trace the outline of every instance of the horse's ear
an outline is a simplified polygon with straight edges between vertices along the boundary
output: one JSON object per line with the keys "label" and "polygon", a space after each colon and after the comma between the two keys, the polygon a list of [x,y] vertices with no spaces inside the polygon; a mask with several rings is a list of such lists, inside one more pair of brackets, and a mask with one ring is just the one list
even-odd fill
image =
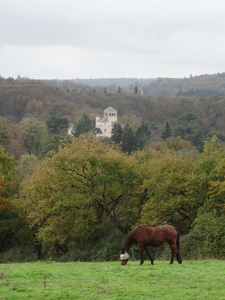
{"label": "horse's ear", "polygon": [[125,251],[122,247],[120,251],[121,254],[125,254]]}

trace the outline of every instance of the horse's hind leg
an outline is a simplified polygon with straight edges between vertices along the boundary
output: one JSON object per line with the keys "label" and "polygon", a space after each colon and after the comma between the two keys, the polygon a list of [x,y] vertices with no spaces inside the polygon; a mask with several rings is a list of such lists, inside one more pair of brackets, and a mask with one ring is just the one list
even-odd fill
{"label": "horse's hind leg", "polygon": [[173,264],[174,260],[174,250],[171,249],[171,255],[170,264]]}
{"label": "horse's hind leg", "polygon": [[180,254],[179,249],[176,245],[170,244],[171,254],[170,264],[173,264],[174,260],[174,256],[176,255],[176,258],[178,262],[179,263],[180,263],[181,265],[182,261]]}
{"label": "horse's hind leg", "polygon": [[169,244],[171,252],[171,255],[170,264],[173,264],[174,260],[174,256],[176,251],[176,245],[170,244]]}
{"label": "horse's hind leg", "polygon": [[179,249],[178,249],[176,253],[175,252],[177,260],[180,265],[182,262],[182,260]]}
{"label": "horse's hind leg", "polygon": [[154,263],[154,261],[147,246],[144,248],[144,249],[151,262],[152,266]]}

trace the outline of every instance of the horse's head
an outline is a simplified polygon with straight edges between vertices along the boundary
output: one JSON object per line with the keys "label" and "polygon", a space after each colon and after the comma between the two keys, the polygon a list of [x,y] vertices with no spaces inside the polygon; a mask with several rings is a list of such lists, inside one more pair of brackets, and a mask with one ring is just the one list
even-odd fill
{"label": "horse's head", "polygon": [[121,265],[126,265],[130,257],[128,253],[123,249],[121,249],[120,254]]}

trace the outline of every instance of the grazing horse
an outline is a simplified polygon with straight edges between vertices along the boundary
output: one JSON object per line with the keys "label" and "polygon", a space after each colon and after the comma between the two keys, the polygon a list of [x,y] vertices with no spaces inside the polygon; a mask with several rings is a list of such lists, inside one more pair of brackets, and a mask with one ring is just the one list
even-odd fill
{"label": "grazing horse", "polygon": [[157,247],[160,246],[166,242],[169,244],[171,251],[171,255],[170,264],[173,264],[175,254],[177,260],[181,265],[182,261],[180,254],[179,243],[179,234],[176,228],[170,225],[164,225],[156,227],[151,227],[144,225],[139,225],[132,230],[131,230],[126,239],[122,249],[120,253],[121,264],[126,265],[130,257],[129,255],[129,251],[132,245],[137,245],[140,251],[141,255],[141,260],[140,265],[144,264],[144,257],[143,252],[145,251],[151,262],[151,264],[155,264],[147,246]]}

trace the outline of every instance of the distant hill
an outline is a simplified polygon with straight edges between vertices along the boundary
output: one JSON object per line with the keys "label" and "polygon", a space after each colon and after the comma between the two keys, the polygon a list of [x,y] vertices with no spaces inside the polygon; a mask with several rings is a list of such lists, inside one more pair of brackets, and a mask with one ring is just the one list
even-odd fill
{"label": "distant hill", "polygon": [[195,96],[208,96],[215,95],[220,96],[225,95],[225,73],[217,73],[219,74],[209,75],[191,76],[188,78],[179,79],[171,78],[160,78],[143,87],[143,94],[146,96],[169,96],[167,97],[176,96],[186,96],[190,97]]}
{"label": "distant hill", "polygon": [[136,86],[143,96],[164,96],[168,97],[181,96],[185,96],[189,97],[196,96],[210,96],[214,95],[221,96],[225,95],[225,73],[219,73],[211,75],[206,74],[198,76],[191,76],[188,78],[121,78],[111,78],[83,79],[57,80],[48,80],[44,82],[51,85],[55,85],[61,88],[65,91],[73,90],[80,91],[80,90],[99,91],[107,90],[109,92],[118,92],[119,87],[125,92],[133,92]]}
{"label": "distant hill", "polygon": [[112,93],[117,93],[119,90],[125,92],[134,92],[135,87],[139,87],[141,91],[143,86],[148,85],[156,81],[156,78],[103,78],[91,79],[93,78],[85,79],[76,78],[76,79],[61,80],[57,79],[51,80],[42,80],[45,84],[57,86],[66,91],[85,91],[83,90],[90,91],[106,91]]}
{"label": "distant hill", "polygon": [[114,85],[123,87],[137,84],[142,85],[149,84],[155,81],[157,79],[151,78],[106,78],[88,79],[82,79],[76,78],[78,79],[73,79],[74,82],[92,86],[109,86]]}

